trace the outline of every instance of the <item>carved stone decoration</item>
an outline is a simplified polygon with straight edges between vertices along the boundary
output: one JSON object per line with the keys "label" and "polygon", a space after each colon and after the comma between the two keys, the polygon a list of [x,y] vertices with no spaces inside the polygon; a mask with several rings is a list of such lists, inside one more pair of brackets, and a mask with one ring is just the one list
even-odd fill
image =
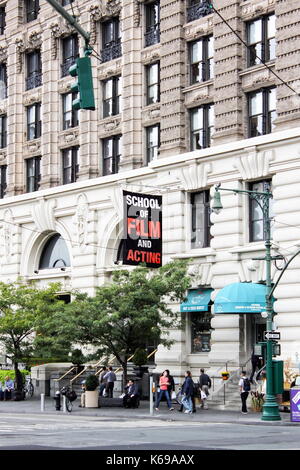
{"label": "carved stone decoration", "polygon": [[40,94],[36,93],[31,94],[27,95],[24,98],[24,103],[23,101],[24,106],[31,106],[32,104],[41,102],[41,98]]}
{"label": "carved stone decoration", "polygon": [[20,39],[16,39],[15,43],[16,43],[17,64],[17,73],[21,73],[22,72],[23,64],[23,54],[25,51],[25,45],[23,39],[19,38]]}
{"label": "carved stone decoration", "polygon": [[212,276],[212,263],[205,263],[201,262],[201,264],[193,264],[188,267],[188,275],[190,276],[191,280],[191,286],[192,288],[196,288],[200,286],[206,286],[211,284]]}
{"label": "carved stone decoration", "polygon": [[133,21],[134,27],[138,27],[140,26],[141,14],[141,3],[143,3],[143,0],[134,0],[134,12]]}
{"label": "carved stone decoration", "polygon": [[30,33],[28,38],[26,48],[27,50],[36,49],[40,48],[42,44],[42,32],[40,31],[34,31]]}
{"label": "carved stone decoration", "polygon": [[51,55],[52,59],[56,59],[57,58],[58,46],[58,39],[62,37],[68,36],[74,32],[74,28],[69,24],[62,21],[58,22],[60,23],[54,23],[50,25],[51,33]]}
{"label": "carved stone decoration", "polygon": [[258,152],[254,146],[253,148],[249,149],[248,154],[237,158],[235,160],[233,163],[233,167],[237,169],[241,175],[244,180],[259,178],[268,175],[270,171],[270,162],[274,160],[275,156],[274,154],[274,150],[269,150]]}
{"label": "carved stone decoration", "polygon": [[4,213],[3,220],[2,236],[3,242],[3,247],[4,249],[2,254],[4,257],[5,262],[9,262],[11,257],[14,253],[13,252],[13,238],[16,232],[16,228],[14,224],[14,221],[12,213],[10,209],[6,209]]}
{"label": "carved stone decoration", "polygon": [[86,195],[82,193],[77,198],[77,205],[76,203],[77,208],[73,220],[75,231],[74,231],[79,248],[82,253],[87,245],[88,239],[88,226],[89,218],[88,207],[88,203]]}
{"label": "carved stone decoration", "polygon": [[117,213],[119,220],[122,220],[123,218],[123,191],[121,186],[119,187],[118,187],[113,190],[113,194],[110,197],[111,200],[116,213]]}
{"label": "carved stone decoration", "polygon": [[101,20],[102,18],[112,16],[116,16],[120,14],[121,10],[121,0],[107,0],[107,2],[100,2],[99,1],[100,5],[92,5],[90,8],[90,44],[95,44],[97,36],[97,22]]}
{"label": "carved stone decoration", "polygon": [[40,198],[32,208],[32,217],[35,224],[37,228],[40,232],[49,231],[56,231],[56,222],[54,212],[57,203],[56,199],[48,200],[43,199],[45,198]]}
{"label": "carved stone decoration", "polygon": [[70,131],[63,134],[64,141],[67,143],[69,143],[77,139],[78,137],[78,131],[74,130],[75,131]]}
{"label": "carved stone decoration", "polygon": [[181,175],[184,189],[188,191],[193,190],[204,188],[207,186],[207,181],[208,175],[211,171],[211,164],[207,163],[201,164],[194,163],[186,167],[181,170]]}
{"label": "carved stone decoration", "polygon": [[33,142],[27,144],[27,149],[30,154],[33,154],[40,151],[41,143],[39,140],[37,140]]}
{"label": "carved stone decoration", "polygon": [[116,16],[120,14],[122,6],[121,1],[122,0],[107,0],[107,4],[106,6],[107,10],[107,14],[110,16]]}

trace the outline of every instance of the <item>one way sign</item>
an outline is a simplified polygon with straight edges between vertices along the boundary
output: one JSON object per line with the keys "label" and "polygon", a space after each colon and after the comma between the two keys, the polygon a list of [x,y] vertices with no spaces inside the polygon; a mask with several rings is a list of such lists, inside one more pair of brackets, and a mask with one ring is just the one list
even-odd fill
{"label": "one way sign", "polygon": [[279,341],[280,339],[280,332],[274,331],[265,331],[264,334],[264,339],[267,340],[275,340]]}

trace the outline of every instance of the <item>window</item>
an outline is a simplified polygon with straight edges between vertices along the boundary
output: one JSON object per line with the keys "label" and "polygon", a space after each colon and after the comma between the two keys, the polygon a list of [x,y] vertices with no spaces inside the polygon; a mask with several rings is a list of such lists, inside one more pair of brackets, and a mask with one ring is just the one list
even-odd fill
{"label": "window", "polygon": [[41,55],[39,49],[34,51],[26,54],[27,73],[26,82],[26,90],[29,90],[42,85],[42,72]]}
{"label": "window", "polygon": [[214,11],[210,8],[209,4],[213,3],[212,0],[190,0],[189,2],[189,6],[187,9],[187,21],[189,22],[203,17],[213,12]]}
{"label": "window", "polygon": [[39,265],[39,269],[45,269],[62,268],[70,266],[70,258],[68,249],[66,243],[62,238],[60,234],[55,234],[47,241],[43,249],[41,256]]}
{"label": "window", "polygon": [[1,200],[5,195],[7,186],[7,165],[1,165],[0,168],[0,196]]}
{"label": "window", "polygon": [[73,3],[74,0],[62,0],[62,6],[66,6],[72,3]]}
{"label": "window", "polygon": [[275,59],[275,14],[257,19],[246,24],[247,34],[248,52],[247,63],[248,67],[255,65]]}
{"label": "window", "polygon": [[41,137],[41,104],[39,103],[35,103],[35,104],[27,107],[27,140],[30,140],[35,139]]}
{"label": "window", "polygon": [[197,108],[191,110],[191,150],[195,150],[209,147],[211,144],[211,136],[213,132],[214,128],[214,109],[213,105],[204,105]]}
{"label": "window", "polygon": [[101,54],[103,63],[114,59],[120,57],[122,53],[121,50],[121,38],[120,31],[119,18],[113,18],[110,20],[102,23],[102,50]]}
{"label": "window", "polygon": [[[265,232],[264,227],[263,212],[260,206],[255,199],[249,198],[249,242],[261,241],[265,240]],[[271,180],[260,180],[262,181],[253,182],[249,184],[249,190],[252,191],[265,192],[268,187],[271,191]],[[273,199],[269,199],[269,216],[272,220],[273,216]],[[271,234],[272,232],[272,226],[271,228]]]}
{"label": "window", "polygon": [[76,110],[72,108],[72,104],[73,100],[77,99],[78,95],[77,93],[67,93],[62,96],[63,108],[63,130],[78,126],[79,120],[78,116],[79,116],[78,110]]}
{"label": "window", "polygon": [[29,22],[34,20],[37,19],[39,10],[39,0],[25,0],[26,17],[26,21]]}
{"label": "window", "polygon": [[151,64],[147,66],[146,65],[147,87],[147,92],[146,96],[147,104],[148,105],[156,103],[160,101],[160,88],[159,84],[160,80],[159,74],[160,68],[158,61],[157,63]]}
{"label": "window", "polygon": [[159,152],[160,140],[160,127],[159,125],[155,125],[146,128],[146,143],[147,163],[148,163],[157,158]]}
{"label": "window", "polygon": [[103,140],[103,175],[109,175],[113,174],[118,173],[121,156],[122,137],[120,136],[114,136]]}
{"label": "window", "polygon": [[7,145],[7,115],[0,115],[0,148],[2,149],[6,147]]}
{"label": "window", "polygon": [[63,77],[68,76],[69,72],[69,68],[74,64],[79,55],[78,36],[75,34],[62,39],[62,53],[61,76]]}
{"label": "window", "polygon": [[190,312],[191,334],[191,353],[209,352],[211,349],[210,340],[211,342],[211,316],[210,312]]}
{"label": "window", "polygon": [[5,7],[0,7],[0,35],[3,35],[5,30],[6,24],[6,16]]}
{"label": "window", "polygon": [[26,160],[27,188],[27,192],[33,192],[38,190],[41,176],[40,173],[40,165],[41,157],[34,157]]}
{"label": "window", "polygon": [[78,157],[79,147],[70,147],[72,148],[65,149],[62,151],[63,163],[63,184],[67,184],[71,183],[76,182],[78,175],[79,168]]}
{"label": "window", "polygon": [[113,77],[103,82],[103,118],[110,116],[116,115],[120,113],[121,95],[121,77],[120,76],[116,77]]}
{"label": "window", "polygon": [[145,5],[145,18],[146,22],[145,43],[145,47],[151,46],[160,42],[160,6],[159,1],[156,1]]}
{"label": "window", "polygon": [[211,224],[210,219],[210,195],[209,190],[199,192],[191,194],[191,248],[195,249],[198,248],[204,248],[210,246],[210,241],[212,237],[210,233]]}
{"label": "window", "polygon": [[276,88],[265,88],[265,89],[255,92],[248,94],[248,137],[253,137],[267,134],[272,132],[274,128],[274,121],[276,117]]}
{"label": "window", "polygon": [[7,67],[5,63],[0,63],[0,99],[6,99],[7,97]]}
{"label": "window", "polygon": [[209,36],[198,40],[190,44],[190,83],[192,84],[202,82],[211,79],[213,76],[213,65],[214,43],[213,36]]}

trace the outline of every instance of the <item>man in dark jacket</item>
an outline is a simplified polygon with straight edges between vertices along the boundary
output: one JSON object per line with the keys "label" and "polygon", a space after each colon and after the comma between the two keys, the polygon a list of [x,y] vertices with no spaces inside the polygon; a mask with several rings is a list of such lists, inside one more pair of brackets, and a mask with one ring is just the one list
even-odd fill
{"label": "man in dark jacket", "polygon": [[125,388],[125,394],[123,398],[123,406],[126,408],[132,408],[136,407],[137,402],[139,394],[138,388],[137,384],[134,383],[134,380],[129,380],[127,385]]}
{"label": "man in dark jacket", "polygon": [[[207,397],[209,394],[209,388],[211,388],[211,380],[209,376],[205,373],[204,369],[200,369],[199,386],[201,395],[201,399],[202,405],[201,403],[201,408],[208,409],[207,402]],[[205,393],[206,397],[203,397]]]}

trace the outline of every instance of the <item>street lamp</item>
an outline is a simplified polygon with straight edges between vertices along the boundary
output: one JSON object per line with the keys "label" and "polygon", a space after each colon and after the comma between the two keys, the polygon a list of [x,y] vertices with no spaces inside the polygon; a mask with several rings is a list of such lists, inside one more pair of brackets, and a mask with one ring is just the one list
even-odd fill
{"label": "street lamp", "polygon": [[[263,214],[264,237],[265,243],[265,256],[259,259],[265,260],[266,266],[266,331],[272,331],[273,317],[273,310],[271,297],[273,292],[272,288],[271,271],[271,261],[276,258],[271,256],[271,230],[269,212],[270,200],[273,196],[268,187],[267,186],[263,192],[255,191],[220,188],[221,184],[215,185],[215,192],[212,207],[212,211],[218,214],[223,207],[221,202],[220,191],[229,191],[238,194],[247,194],[249,198],[255,200],[261,209]],[[262,421],[277,421],[281,420],[278,406],[274,392],[274,385],[272,365],[272,340],[267,338],[266,341],[266,361],[267,383],[266,398],[263,406]]]}

